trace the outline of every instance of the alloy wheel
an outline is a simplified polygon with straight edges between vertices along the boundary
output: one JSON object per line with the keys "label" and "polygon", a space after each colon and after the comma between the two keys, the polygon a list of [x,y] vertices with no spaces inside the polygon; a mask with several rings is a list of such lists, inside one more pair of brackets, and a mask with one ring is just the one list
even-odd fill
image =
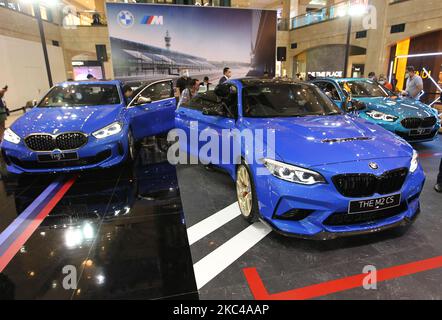
{"label": "alloy wheel", "polygon": [[246,217],[249,217],[252,211],[252,207],[253,199],[251,183],[250,177],[249,173],[247,169],[244,165],[240,165],[237,171],[236,188],[237,192],[237,196],[241,213]]}
{"label": "alloy wheel", "polygon": [[134,160],[135,158],[135,144],[133,136],[131,132],[129,132],[128,137],[128,146],[129,156],[131,160]]}

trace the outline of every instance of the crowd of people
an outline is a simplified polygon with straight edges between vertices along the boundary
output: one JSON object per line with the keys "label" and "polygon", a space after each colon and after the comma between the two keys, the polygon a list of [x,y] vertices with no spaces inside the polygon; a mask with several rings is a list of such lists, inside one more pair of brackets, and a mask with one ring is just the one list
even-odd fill
{"label": "crowd of people", "polygon": [[[209,77],[207,76],[204,77],[203,82],[195,78],[191,78],[187,69],[181,71],[181,76],[176,82],[175,96],[178,98],[178,107],[181,105],[186,103],[192,99],[201,90],[205,92],[210,90],[213,84],[210,81]],[[223,68],[223,76],[219,79],[218,84],[222,84],[229,80],[232,76],[232,70],[228,67]]]}

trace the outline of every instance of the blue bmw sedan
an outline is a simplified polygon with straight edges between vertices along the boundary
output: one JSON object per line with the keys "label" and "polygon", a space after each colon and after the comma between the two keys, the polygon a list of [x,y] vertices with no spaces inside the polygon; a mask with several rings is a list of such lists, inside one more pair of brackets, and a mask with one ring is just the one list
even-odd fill
{"label": "blue bmw sedan", "polygon": [[[251,222],[261,220],[283,234],[322,240],[357,234],[370,233],[410,224],[417,216],[420,210],[419,197],[425,181],[425,175],[418,161],[418,155],[409,144],[392,133],[366,120],[345,114],[315,85],[307,83],[252,79],[237,79],[218,86],[214,93],[199,94],[176,111],[176,127],[191,138],[180,142],[180,150],[198,158],[203,163],[210,163],[226,171],[235,182],[239,207],[244,218]],[[262,148],[239,142],[240,150],[238,154],[227,152],[231,156],[229,161],[225,161],[226,148],[231,149],[245,130],[274,132],[274,142],[264,134]],[[214,152],[206,152],[209,133],[216,133],[220,138],[221,152],[215,154],[221,159],[214,159]],[[199,136],[198,147],[194,146],[196,132]],[[213,140],[217,135],[212,135],[210,145],[215,146]]]}
{"label": "blue bmw sedan", "polygon": [[441,125],[437,110],[419,101],[406,97],[402,97],[396,96],[391,92],[379,84],[368,79],[353,78],[347,79],[324,78],[311,81],[322,89],[341,109],[346,109],[346,104],[354,104],[359,105],[356,111],[360,117],[377,124],[390,131],[398,135],[411,143],[416,142],[424,142],[436,139]]}
{"label": "blue bmw sedan", "polygon": [[101,81],[67,82],[55,85],[37,105],[17,120],[5,131],[1,146],[1,151],[9,172],[17,174],[32,173],[61,172],[111,167],[134,158],[136,151],[136,141],[149,136],[164,134],[174,127],[174,114],[176,106],[172,80],[163,80],[147,84],[137,89],[129,100],[124,96],[121,81]]}

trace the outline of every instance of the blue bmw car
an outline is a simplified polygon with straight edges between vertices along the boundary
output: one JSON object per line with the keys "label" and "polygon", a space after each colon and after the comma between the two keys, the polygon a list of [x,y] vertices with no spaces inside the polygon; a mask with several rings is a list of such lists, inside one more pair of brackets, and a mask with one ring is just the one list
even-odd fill
{"label": "blue bmw car", "polygon": [[337,105],[346,110],[346,104],[354,104],[360,117],[377,124],[410,142],[422,142],[434,140],[437,137],[438,131],[441,126],[437,111],[423,103],[410,98],[396,96],[391,92],[382,86],[368,79],[361,79],[357,78],[345,79],[324,78],[311,81],[321,88]]}
{"label": "blue bmw car", "polygon": [[[307,83],[251,79],[237,79],[218,86],[214,93],[200,94],[187,103],[180,106],[176,113],[176,127],[192,138],[180,142],[180,150],[198,158],[203,163],[210,163],[226,171],[235,180],[238,202],[242,214],[250,223],[260,219],[281,233],[305,238],[328,239],[349,235],[369,233],[410,224],[417,216],[420,210],[419,197],[425,181],[424,173],[418,161],[418,155],[408,143],[383,128],[363,119],[344,114],[317,86]],[[240,153],[228,152],[232,157],[229,162],[222,158],[228,148],[232,148],[245,130],[260,130],[274,132],[274,146],[269,146],[273,140],[264,135],[263,148],[257,148],[246,143],[240,143]],[[223,138],[218,142],[224,150],[218,153],[219,159],[213,159],[213,152],[208,152],[205,142],[214,133]],[[197,133],[200,137],[198,146],[192,145]]]}
{"label": "blue bmw car", "polygon": [[1,146],[1,151],[9,172],[17,174],[30,173],[62,172],[110,167],[135,158],[136,142],[145,137],[164,134],[174,127],[174,120],[176,101],[174,97],[172,80],[163,80],[146,84],[136,90],[129,100],[124,96],[121,81],[67,82],[54,86],[36,106],[17,120],[5,131]]}

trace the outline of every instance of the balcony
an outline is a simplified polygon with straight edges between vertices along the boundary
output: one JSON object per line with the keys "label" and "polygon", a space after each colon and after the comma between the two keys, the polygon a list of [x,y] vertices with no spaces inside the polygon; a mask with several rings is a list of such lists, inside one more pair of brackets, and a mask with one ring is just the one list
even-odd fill
{"label": "balcony", "polygon": [[326,7],[313,11],[311,11],[305,14],[292,18],[290,22],[290,29],[295,29],[319,23],[336,19],[346,16],[349,12],[356,11],[365,11],[368,5],[368,0],[348,0]]}

